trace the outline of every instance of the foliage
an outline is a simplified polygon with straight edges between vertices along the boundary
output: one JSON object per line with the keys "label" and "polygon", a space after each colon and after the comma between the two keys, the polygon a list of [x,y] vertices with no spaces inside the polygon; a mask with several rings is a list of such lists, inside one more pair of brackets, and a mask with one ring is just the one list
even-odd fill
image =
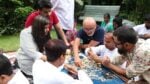
{"label": "foliage", "polygon": [[150,0],[123,0],[124,8],[122,11],[123,14],[126,15],[127,18],[131,20],[132,20],[138,24],[141,23],[143,23],[143,19],[144,15],[150,13],[149,9],[150,11],[149,3],[150,5]]}
{"label": "foliage", "polygon": [[[33,7],[35,10],[36,8],[35,2],[36,4],[38,0],[0,0],[0,35],[5,34],[13,34],[20,31],[24,26],[24,22],[26,18],[31,11],[33,11]],[[81,15],[82,15],[84,11],[83,12],[84,6],[85,4],[102,5],[115,5],[123,3],[121,7],[122,9],[120,14],[137,23],[137,24],[142,23],[143,23],[143,16],[148,13],[150,13],[150,9],[149,4],[150,4],[150,0],[74,0],[76,1],[75,8],[75,17],[77,18]]]}
{"label": "foliage", "polygon": [[0,13],[1,11],[0,16],[0,35],[5,34],[13,34],[20,31],[23,27],[24,23],[24,21],[26,17],[29,13],[29,12],[33,11],[33,8],[30,6],[25,5],[25,3],[21,0],[0,0]]}

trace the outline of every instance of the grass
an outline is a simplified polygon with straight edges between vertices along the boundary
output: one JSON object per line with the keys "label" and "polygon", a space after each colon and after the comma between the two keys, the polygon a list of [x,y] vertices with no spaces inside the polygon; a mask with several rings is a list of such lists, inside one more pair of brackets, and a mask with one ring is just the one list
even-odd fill
{"label": "grass", "polygon": [[[20,37],[19,39],[19,34],[14,34],[16,35],[6,35],[0,36],[0,50],[4,50],[2,51],[7,52],[17,51],[19,47],[20,43],[19,41]],[[52,38],[54,39],[58,38],[57,37],[55,30],[52,30],[51,35]]]}
{"label": "grass", "polygon": [[15,35],[6,36],[4,35],[5,36],[0,36],[0,49],[1,49],[5,52],[16,51],[19,47],[19,35],[17,34]]}
{"label": "grass", "polygon": [[[19,34],[14,34],[16,35],[6,35],[8,36],[4,35],[0,36],[0,51],[1,49],[5,52],[17,51],[19,47],[20,43],[19,42]],[[55,30],[53,29],[51,33],[51,35],[52,39],[56,39],[57,37]],[[77,30],[79,30],[81,27],[82,26],[78,24],[77,26]]]}

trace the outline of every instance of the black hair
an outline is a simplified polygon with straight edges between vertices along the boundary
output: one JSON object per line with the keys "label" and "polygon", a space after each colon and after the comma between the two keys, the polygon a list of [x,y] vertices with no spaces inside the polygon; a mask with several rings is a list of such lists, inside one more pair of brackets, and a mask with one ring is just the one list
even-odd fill
{"label": "black hair", "polygon": [[47,59],[49,62],[53,62],[57,60],[59,58],[60,58],[61,55],[65,55],[67,47],[64,42],[65,41],[60,40],[52,39],[54,40],[50,40],[46,43],[45,48]]}
{"label": "black hair", "polygon": [[146,14],[144,17],[144,21],[150,21],[150,14]]}
{"label": "black hair", "polygon": [[52,8],[52,4],[51,4],[50,0],[39,0],[38,3],[38,7],[39,9],[46,8]]}
{"label": "black hair", "polygon": [[105,16],[109,18],[110,20],[110,14],[109,13],[105,13],[104,16],[105,18]]}
{"label": "black hair", "polygon": [[39,51],[42,52],[44,51],[44,44],[50,39],[50,35],[48,31],[48,34],[45,34],[45,26],[50,23],[48,18],[44,16],[40,15],[39,15],[37,16],[36,16],[33,22],[32,27],[32,35],[36,44],[37,44]]}
{"label": "black hair", "polygon": [[120,27],[116,29],[113,33],[113,35],[117,37],[118,41],[121,41],[119,42],[123,43],[127,42],[132,44],[136,44],[136,43],[138,39],[137,34],[134,30],[135,29],[131,28]]}
{"label": "black hair", "polygon": [[122,18],[120,17],[116,17],[113,19],[113,23],[114,21],[118,26],[119,27],[123,26],[122,25]]}
{"label": "black hair", "polygon": [[10,76],[13,72],[13,69],[9,60],[9,59],[2,54],[0,54],[0,75],[6,75]]}

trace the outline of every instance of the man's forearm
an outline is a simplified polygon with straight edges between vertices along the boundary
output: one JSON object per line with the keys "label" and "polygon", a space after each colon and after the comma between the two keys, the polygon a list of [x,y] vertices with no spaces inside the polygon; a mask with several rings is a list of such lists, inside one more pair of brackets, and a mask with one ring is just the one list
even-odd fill
{"label": "man's forearm", "polygon": [[108,66],[105,66],[111,69],[117,73],[122,75],[125,76],[126,76],[126,70],[119,67],[115,65],[110,63]]}
{"label": "man's forearm", "polygon": [[57,30],[63,40],[67,45],[68,43],[67,38],[66,37],[62,29],[63,28],[57,28]]}
{"label": "man's forearm", "polygon": [[73,49],[74,56],[75,58],[79,58],[78,54],[79,52],[80,39],[78,38],[76,38],[74,42]]}
{"label": "man's forearm", "polygon": [[92,54],[95,55],[91,57],[94,57],[93,60],[98,63],[102,63],[102,58],[96,55],[96,54]]}
{"label": "man's forearm", "polygon": [[77,46],[74,46],[73,49],[75,59],[78,58],[79,58],[78,53],[79,51]]}
{"label": "man's forearm", "polygon": [[69,44],[66,37],[60,24],[61,23],[58,23],[54,26],[56,30],[57,30],[61,37],[63,39],[67,46],[69,45]]}
{"label": "man's forearm", "polygon": [[80,44],[80,48],[83,49],[85,49],[89,47],[89,45],[87,44]]}
{"label": "man's forearm", "polygon": [[61,36],[65,43],[67,43],[68,42],[64,33],[62,29],[60,29],[59,32]]}

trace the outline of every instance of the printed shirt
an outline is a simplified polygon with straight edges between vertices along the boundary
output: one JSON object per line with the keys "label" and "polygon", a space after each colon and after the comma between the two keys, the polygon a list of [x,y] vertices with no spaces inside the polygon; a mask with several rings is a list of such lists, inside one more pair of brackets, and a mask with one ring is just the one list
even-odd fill
{"label": "printed shirt", "polygon": [[128,57],[130,61],[131,59],[131,64],[127,67],[126,71],[126,75],[131,78],[132,77],[140,75],[143,76],[144,79],[149,83],[150,83],[150,78],[149,80],[150,76],[150,39],[148,40],[141,42],[143,43],[138,43],[136,46],[135,50],[131,53],[128,54]]}
{"label": "printed shirt", "polygon": [[129,60],[130,62],[129,66],[127,66],[126,71],[126,75],[130,78],[132,78],[136,76],[142,76],[149,84],[150,82],[150,39],[146,40],[139,39],[137,43],[136,42],[136,46],[133,52],[127,54],[127,56],[120,56],[112,60],[115,61],[112,63],[117,64],[123,63],[125,60]]}

